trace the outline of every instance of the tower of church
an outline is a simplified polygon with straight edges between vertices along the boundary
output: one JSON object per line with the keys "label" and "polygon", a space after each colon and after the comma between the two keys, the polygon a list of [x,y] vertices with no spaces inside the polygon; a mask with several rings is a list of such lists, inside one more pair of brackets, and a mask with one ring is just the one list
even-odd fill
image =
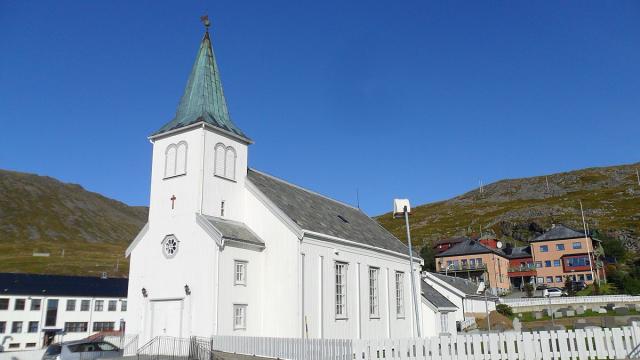
{"label": "tower of church", "polygon": [[243,214],[243,202],[242,191],[246,177],[248,146],[252,142],[243,131],[236,126],[231,119],[224,94],[219,70],[216,61],[208,28],[203,37],[185,89],[179,104],[174,118],[149,137],[153,144],[153,156],[149,220],[151,227],[157,222],[167,221],[167,217],[192,216],[196,213],[242,221]]}

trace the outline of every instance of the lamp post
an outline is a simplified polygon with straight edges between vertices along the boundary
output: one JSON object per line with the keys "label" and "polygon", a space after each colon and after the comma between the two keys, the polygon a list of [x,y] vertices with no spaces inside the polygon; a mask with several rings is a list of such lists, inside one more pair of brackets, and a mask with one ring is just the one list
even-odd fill
{"label": "lamp post", "polygon": [[452,267],[454,266],[453,262],[452,264],[447,265],[445,269],[445,276],[448,276],[448,270]]}
{"label": "lamp post", "polygon": [[409,259],[410,263],[410,270],[412,294],[417,332],[417,336],[421,338],[421,330],[417,298],[415,281],[412,248],[410,233],[409,217],[410,209],[410,204],[408,199],[394,199],[394,208],[393,217],[399,217],[404,216],[407,235]]}

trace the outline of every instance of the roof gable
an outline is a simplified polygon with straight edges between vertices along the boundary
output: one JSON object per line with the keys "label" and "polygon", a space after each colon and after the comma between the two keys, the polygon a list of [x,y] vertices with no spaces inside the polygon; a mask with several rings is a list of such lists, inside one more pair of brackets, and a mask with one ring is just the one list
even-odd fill
{"label": "roof gable", "polygon": [[489,253],[493,253],[502,256],[507,256],[500,250],[491,248],[481,243],[477,240],[467,238],[461,242],[455,245],[439,254],[436,255],[436,257],[442,257],[462,255],[478,254]]}
{"label": "roof gable", "polygon": [[575,238],[584,238],[585,236],[584,232],[579,232],[566,226],[562,224],[556,224],[550,229],[546,232],[530,241],[531,242],[545,241],[566,239]]}
{"label": "roof gable", "polygon": [[409,248],[405,245],[359,209],[305,189],[249,168],[247,176],[248,180],[256,187],[288,217],[302,229],[351,241],[366,245],[383,249],[402,254],[407,254]]}

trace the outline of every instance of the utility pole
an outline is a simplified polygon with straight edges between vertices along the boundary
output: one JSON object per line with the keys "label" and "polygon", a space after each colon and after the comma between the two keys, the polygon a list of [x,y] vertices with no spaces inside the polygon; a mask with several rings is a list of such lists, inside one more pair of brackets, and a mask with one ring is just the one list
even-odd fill
{"label": "utility pole", "polygon": [[640,187],[640,171],[637,169],[636,168],[636,172],[638,184]]}
{"label": "utility pole", "polygon": [[591,253],[589,241],[587,232],[587,228],[584,214],[582,202],[580,200],[580,208],[582,217],[584,233],[585,237],[585,241],[587,249],[591,275],[593,280],[598,282],[598,285],[600,285],[600,281],[599,276],[597,278],[595,274],[594,275],[593,266],[594,259],[591,258]]}

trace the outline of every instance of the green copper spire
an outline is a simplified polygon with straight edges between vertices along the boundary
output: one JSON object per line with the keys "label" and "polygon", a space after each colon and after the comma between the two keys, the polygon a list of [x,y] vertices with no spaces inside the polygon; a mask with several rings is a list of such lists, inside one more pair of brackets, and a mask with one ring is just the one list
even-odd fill
{"label": "green copper spire", "polygon": [[229,114],[217,64],[215,58],[208,30],[207,30],[201,42],[199,50],[183,95],[180,101],[175,117],[152,135],[157,135],[172,130],[200,122],[203,122],[236,135],[250,142],[250,140],[232,121]]}

